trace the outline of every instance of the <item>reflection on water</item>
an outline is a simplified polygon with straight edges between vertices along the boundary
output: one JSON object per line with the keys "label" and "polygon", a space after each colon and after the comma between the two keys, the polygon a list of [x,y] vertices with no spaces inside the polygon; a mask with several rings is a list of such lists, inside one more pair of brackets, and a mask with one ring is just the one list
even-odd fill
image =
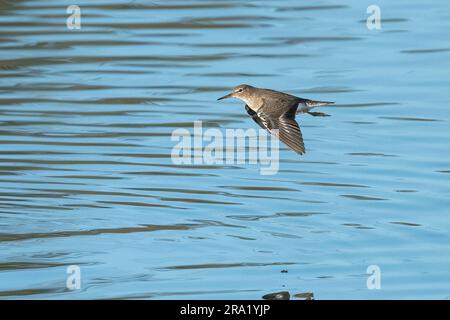
{"label": "reflection on water", "polygon": [[[327,1],[312,5],[295,2],[187,1],[77,1],[82,10],[82,30],[66,29],[68,1],[0,1],[0,298],[181,298],[258,299],[270,293],[286,292],[293,298],[449,298],[449,180],[450,166],[448,97],[450,40],[448,34],[450,7],[444,0],[434,1],[433,6],[417,1],[400,4],[381,0],[382,30],[369,31],[365,26],[366,5],[354,0],[343,4]],[[222,129],[256,127],[238,101],[218,105],[214,99],[240,82],[282,90],[304,97],[338,102],[335,106],[320,109],[332,117],[298,117],[309,151],[302,158],[282,146],[280,172],[273,176],[261,176],[256,165],[174,165],[170,160],[172,130],[192,127],[194,120],[203,120],[203,126]],[[82,272],[82,288],[76,292],[65,289],[68,265],[80,265]],[[366,269],[372,264],[381,268],[382,290],[368,290]]]}

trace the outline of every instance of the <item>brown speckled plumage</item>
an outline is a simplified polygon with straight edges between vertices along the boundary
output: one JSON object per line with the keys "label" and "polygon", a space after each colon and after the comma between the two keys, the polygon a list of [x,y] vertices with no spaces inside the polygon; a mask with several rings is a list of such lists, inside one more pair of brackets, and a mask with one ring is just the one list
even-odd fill
{"label": "brown speckled plumage", "polygon": [[318,106],[333,104],[333,102],[317,101],[301,98],[288,94],[269,89],[262,89],[243,84],[234,88],[231,93],[218,99],[219,100],[232,97],[240,99],[246,103],[245,107],[247,112],[259,126],[267,130],[272,134],[276,135],[280,140],[297,153],[304,154],[305,150],[302,134],[295,118],[296,113],[307,113],[316,116],[327,116],[326,114],[317,112],[310,112],[311,109]]}

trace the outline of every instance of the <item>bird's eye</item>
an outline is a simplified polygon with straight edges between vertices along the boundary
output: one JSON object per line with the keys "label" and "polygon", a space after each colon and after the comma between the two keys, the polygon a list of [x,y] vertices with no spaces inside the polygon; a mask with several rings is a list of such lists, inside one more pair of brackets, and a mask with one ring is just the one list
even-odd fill
{"label": "bird's eye", "polygon": [[241,89],[238,89],[238,92],[242,92],[243,91],[242,87]]}

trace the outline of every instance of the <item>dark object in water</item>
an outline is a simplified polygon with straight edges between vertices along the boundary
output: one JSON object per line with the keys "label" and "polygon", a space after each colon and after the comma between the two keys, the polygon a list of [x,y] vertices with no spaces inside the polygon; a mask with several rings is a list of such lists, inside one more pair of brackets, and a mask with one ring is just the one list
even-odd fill
{"label": "dark object in water", "polygon": [[277,292],[264,295],[262,298],[266,300],[288,300],[290,299],[290,295],[289,292],[285,291],[280,291],[282,292]]}
{"label": "dark object in water", "polygon": [[311,292],[307,292],[303,293],[295,294],[293,297],[302,299],[307,300],[314,300],[314,294]]}

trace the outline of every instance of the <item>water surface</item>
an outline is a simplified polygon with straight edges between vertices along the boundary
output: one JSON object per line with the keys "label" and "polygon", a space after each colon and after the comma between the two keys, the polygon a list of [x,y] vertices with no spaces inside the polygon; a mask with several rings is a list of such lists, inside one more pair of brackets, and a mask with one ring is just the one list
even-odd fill
{"label": "water surface", "polygon": [[[0,297],[7,299],[99,299],[110,298],[181,299],[259,299],[270,291],[313,292],[316,299],[450,298],[450,147],[449,87],[450,83],[450,7],[447,1],[381,1],[382,30],[368,30],[365,23],[369,2],[231,1],[76,1],[82,12],[82,30],[68,30],[66,24],[68,0],[0,1]],[[178,128],[191,128],[194,120],[218,129],[256,128],[239,101],[214,101],[240,82],[277,89],[308,98],[336,101],[336,106],[320,109],[332,117],[299,117],[308,152],[302,157],[282,146],[279,174],[271,176],[260,176],[258,166],[248,164],[180,166],[171,162],[171,133]],[[69,291],[66,287],[68,265],[79,265],[82,271],[82,290]],[[367,290],[367,269],[371,264],[381,267],[382,290]]]}

